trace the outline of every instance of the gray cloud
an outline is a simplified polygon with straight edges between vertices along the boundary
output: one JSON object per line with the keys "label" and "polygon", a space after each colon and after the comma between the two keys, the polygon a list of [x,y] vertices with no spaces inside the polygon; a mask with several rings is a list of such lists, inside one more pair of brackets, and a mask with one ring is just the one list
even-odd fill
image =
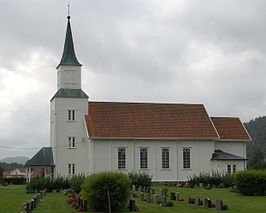
{"label": "gray cloud", "polygon": [[[210,115],[219,116],[238,116],[244,121],[266,114],[265,75],[266,66],[265,47],[266,30],[264,26],[266,2],[257,0],[249,1],[245,0],[227,1],[206,0],[198,1],[171,0],[167,1],[157,0],[144,0],[128,1],[120,0],[108,1],[98,0],[84,1],[71,1],[71,21],[76,53],[83,66],[83,87],[92,100],[131,101],[190,103],[204,103]],[[0,146],[40,147],[49,145],[49,100],[56,91],[56,67],[62,53],[66,24],[66,1],[15,0],[9,1],[0,0],[0,35]],[[32,156],[36,150],[24,151],[0,148],[0,158],[15,155],[23,155]]]}

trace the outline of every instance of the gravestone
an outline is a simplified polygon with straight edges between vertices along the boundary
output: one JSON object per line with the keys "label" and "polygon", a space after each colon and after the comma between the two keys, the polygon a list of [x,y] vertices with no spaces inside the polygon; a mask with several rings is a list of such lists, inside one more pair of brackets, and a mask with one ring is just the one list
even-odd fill
{"label": "gravestone", "polygon": [[199,183],[199,188],[203,188],[203,183]]}
{"label": "gravestone", "polygon": [[216,209],[218,210],[222,210],[223,207],[223,203],[221,199],[217,199],[216,202]]}
{"label": "gravestone", "polygon": [[80,200],[80,205],[79,205],[82,210],[83,208],[83,197],[81,197]]}
{"label": "gravestone", "polygon": [[31,213],[31,202],[29,201],[27,201],[26,206],[26,210],[25,208],[26,212],[27,213]]}
{"label": "gravestone", "polygon": [[211,189],[211,184],[207,184],[206,189]]}
{"label": "gravestone", "polygon": [[172,201],[176,200],[176,197],[174,192],[171,192],[170,195],[170,200]]}
{"label": "gravestone", "polygon": [[141,191],[140,196],[141,201],[144,201],[144,193],[142,192]]}
{"label": "gravestone", "polygon": [[196,197],[195,200],[195,205],[199,205],[200,203],[200,198]]}
{"label": "gravestone", "polygon": [[161,203],[162,207],[166,207],[167,199],[167,197],[166,196],[162,196],[161,199]]}
{"label": "gravestone", "polygon": [[179,192],[176,192],[176,201],[179,201]]}
{"label": "gravestone", "polygon": [[164,189],[160,189],[160,196],[165,196],[165,194]]}
{"label": "gravestone", "polygon": [[136,209],[135,202],[136,201],[131,199],[129,205],[129,211],[135,211]]}
{"label": "gravestone", "polygon": [[149,193],[147,193],[146,196],[147,203],[151,203],[151,194]]}
{"label": "gravestone", "polygon": [[191,198],[190,197],[189,195],[185,195],[185,197],[184,201],[187,203],[189,203]]}
{"label": "gravestone", "polygon": [[83,199],[83,205],[84,211],[87,211],[87,200],[85,199]]}
{"label": "gravestone", "polygon": [[158,204],[158,194],[154,194],[153,197],[154,204]]}
{"label": "gravestone", "polygon": [[210,198],[206,198],[204,201],[204,205],[206,208],[210,208],[211,206],[211,202]]}

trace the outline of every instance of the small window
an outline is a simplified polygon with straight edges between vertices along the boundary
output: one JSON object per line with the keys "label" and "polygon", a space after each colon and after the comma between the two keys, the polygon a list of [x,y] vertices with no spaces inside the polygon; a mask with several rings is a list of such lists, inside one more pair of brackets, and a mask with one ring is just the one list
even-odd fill
{"label": "small window", "polygon": [[124,148],[118,148],[118,169],[125,169],[126,167],[126,149]]}
{"label": "small window", "polygon": [[233,173],[236,173],[236,165],[233,165]]}
{"label": "small window", "polygon": [[190,157],[191,159],[190,154],[190,148],[184,148],[183,151],[183,168],[186,169],[190,169]]}
{"label": "small window", "polygon": [[227,165],[227,173],[230,174],[231,174],[231,165]]}
{"label": "small window", "polygon": [[76,148],[76,142],[75,137],[71,136],[69,136],[68,139],[68,148]]}
{"label": "small window", "polygon": [[162,168],[165,169],[169,169],[169,148],[162,148]]}
{"label": "small window", "polygon": [[148,167],[148,152],[147,148],[140,148],[140,169],[147,169]]}
{"label": "small window", "polygon": [[70,110],[68,110],[68,120],[71,121],[75,121],[76,119],[76,111],[72,109]]}
{"label": "small window", "polygon": [[68,174],[71,175],[75,175],[75,164],[68,164]]}

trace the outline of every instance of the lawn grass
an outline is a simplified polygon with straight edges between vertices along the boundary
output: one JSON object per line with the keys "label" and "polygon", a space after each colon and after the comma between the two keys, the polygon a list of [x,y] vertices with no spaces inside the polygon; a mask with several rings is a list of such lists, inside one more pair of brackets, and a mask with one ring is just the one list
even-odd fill
{"label": "lawn grass", "polygon": [[16,213],[21,212],[23,203],[33,197],[33,194],[27,194],[25,190],[25,185],[18,185],[14,186],[5,186],[7,187],[0,186],[0,212],[3,213]]}
{"label": "lawn grass", "polygon": [[47,195],[42,199],[40,203],[37,207],[38,208],[34,209],[33,213],[35,212],[38,213],[36,212],[58,213],[77,213],[79,212],[75,209],[70,207],[71,206],[66,203],[66,198],[63,194],[62,192],[50,192],[52,193],[47,193]]}
{"label": "lawn grass", "polygon": [[[172,192],[179,192],[182,199],[187,194],[193,197],[199,197],[202,199],[209,197],[213,201],[220,197],[229,207],[229,210],[223,212],[234,213],[257,213],[266,212],[266,196],[243,196],[232,192],[228,189],[222,189],[214,188],[209,190],[205,189],[200,189],[169,187],[168,188],[168,196]],[[23,203],[35,194],[25,194],[25,186],[9,186],[7,187],[0,187],[0,213],[15,213],[20,212]],[[174,207],[162,207],[159,205],[155,205],[152,203],[148,203],[145,201],[140,201],[139,196],[136,200],[136,205],[140,208],[139,212],[144,213],[148,213],[152,212],[157,213],[168,213],[172,212],[185,213],[214,213],[219,211],[212,209],[207,209],[202,206],[197,206],[193,204],[188,204],[183,201],[174,202]],[[47,194],[41,201],[37,208],[32,212],[63,213],[77,213],[78,211],[70,207],[66,202],[66,198],[62,192],[52,192]],[[166,188],[162,185],[154,185],[153,187],[158,193],[160,188]],[[124,211],[128,213],[128,210]]]}
{"label": "lawn grass", "polygon": [[[228,205],[229,208],[230,209],[224,212],[235,213],[257,213],[266,212],[266,196],[243,196],[233,192],[226,188],[225,189],[215,188],[209,190],[205,189],[200,189],[169,187],[165,187],[168,188],[168,195],[170,195],[170,192],[179,192],[181,198],[184,198],[186,194],[192,197],[198,197],[202,199],[209,197],[214,203],[217,198],[223,199],[224,204]],[[197,206],[193,204],[188,204],[183,201],[175,202],[174,200],[174,207],[162,207],[158,205],[155,205],[151,203],[146,203],[145,201],[141,201],[137,198],[137,204],[141,210],[141,212],[146,213],[150,212],[159,213],[177,212],[182,213],[204,213],[217,212],[216,208],[212,209],[208,209],[202,206]],[[156,185],[152,188],[154,188],[159,192],[159,188],[166,188],[163,186]]]}

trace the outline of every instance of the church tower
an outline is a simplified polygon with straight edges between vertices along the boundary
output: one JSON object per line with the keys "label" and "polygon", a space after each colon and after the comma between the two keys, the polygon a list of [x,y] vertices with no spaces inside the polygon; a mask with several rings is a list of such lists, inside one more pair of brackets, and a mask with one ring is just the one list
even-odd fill
{"label": "church tower", "polygon": [[81,89],[81,65],[76,57],[70,22],[70,16],[67,16],[67,26],[64,47],[62,57],[57,69],[57,91],[51,100],[50,105],[50,142],[53,152],[55,167],[54,174],[57,176],[70,176],[82,173],[88,173],[88,158],[87,149],[88,151],[87,137],[84,119],[88,112],[88,97],[85,92]]}

